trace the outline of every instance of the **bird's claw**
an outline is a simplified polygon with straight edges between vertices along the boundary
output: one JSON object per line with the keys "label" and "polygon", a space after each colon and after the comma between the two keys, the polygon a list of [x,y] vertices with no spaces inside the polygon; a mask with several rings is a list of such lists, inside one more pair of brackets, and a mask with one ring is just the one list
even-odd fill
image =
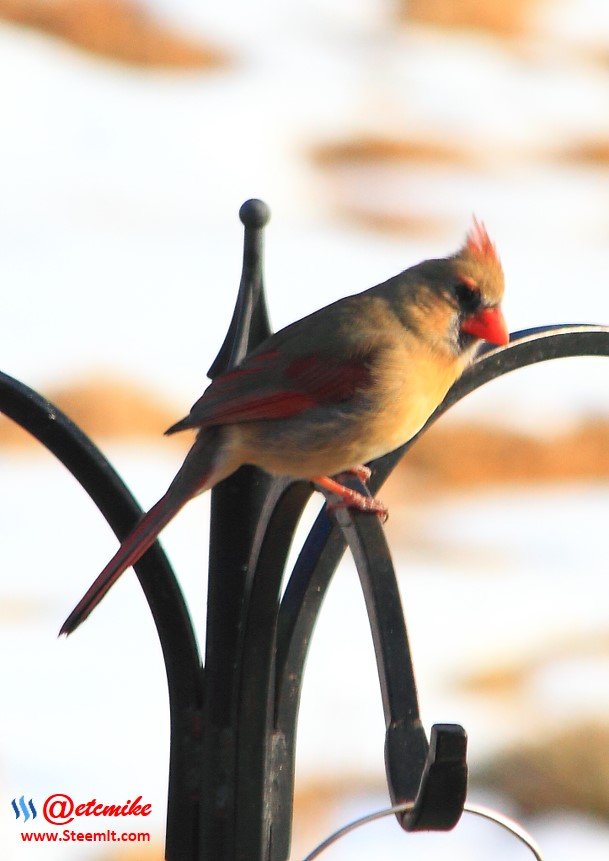
{"label": "bird's claw", "polygon": [[364,465],[358,465],[345,471],[348,473],[346,474],[351,474],[357,477],[362,483],[366,484],[368,481],[373,471],[368,467]]}
{"label": "bird's claw", "polygon": [[333,511],[339,509],[355,509],[364,513],[378,514],[383,524],[387,521],[389,514],[388,510],[384,504],[379,500],[373,497],[368,497],[353,491],[353,497],[348,499],[345,497],[334,502],[327,502],[327,511]]}

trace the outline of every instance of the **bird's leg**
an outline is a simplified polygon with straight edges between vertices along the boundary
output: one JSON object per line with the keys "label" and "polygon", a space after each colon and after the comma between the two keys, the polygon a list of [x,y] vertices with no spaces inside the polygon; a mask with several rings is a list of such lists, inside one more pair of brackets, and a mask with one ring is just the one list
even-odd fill
{"label": "bird's leg", "polygon": [[340,498],[339,502],[328,503],[328,510],[334,510],[340,508],[353,508],[362,512],[378,514],[384,522],[387,518],[389,512],[382,502],[372,497],[366,496],[350,488],[344,486],[334,479],[327,476],[316,476],[309,479],[315,484]]}

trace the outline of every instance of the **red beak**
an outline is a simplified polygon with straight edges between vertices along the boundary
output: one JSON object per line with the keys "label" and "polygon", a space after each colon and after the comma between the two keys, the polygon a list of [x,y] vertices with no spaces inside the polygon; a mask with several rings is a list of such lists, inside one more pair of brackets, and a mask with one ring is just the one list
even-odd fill
{"label": "red beak", "polygon": [[505,320],[499,307],[482,309],[464,320],[461,326],[461,331],[494,344],[501,345],[506,345],[509,341],[509,334]]}

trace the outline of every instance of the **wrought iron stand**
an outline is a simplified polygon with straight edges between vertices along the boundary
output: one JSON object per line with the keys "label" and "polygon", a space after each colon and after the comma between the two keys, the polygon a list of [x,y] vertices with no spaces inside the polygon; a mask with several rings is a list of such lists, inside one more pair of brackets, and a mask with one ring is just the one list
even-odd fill
{"label": "wrought iron stand", "polygon": [[[405,830],[449,830],[460,820],[467,786],[466,735],[461,725],[435,724],[428,741],[420,720],[415,679],[394,568],[381,524],[376,517],[341,509],[329,516],[324,507],[303,544],[291,574],[284,573],[296,526],[312,490],[306,482],[272,478],[254,467],[244,467],[212,490],[207,627],[204,664],[199,656],[189,613],[170,565],[157,543],[134,566],[157,626],[167,672],[171,720],[166,859],[178,861],[287,861],[290,846],[296,727],[305,659],[317,615],[334,571],[347,545],[355,560],[370,622],[386,723],[385,756],[388,790],[392,802],[414,801],[413,809],[397,817]],[[0,410],[31,433],[69,469],[91,497],[121,540],[143,513],[115,471],[88,438],[51,403],[12,378],[0,374]],[[417,438],[372,464],[370,491],[374,494],[418,437],[452,405],[483,384],[514,369],[550,359],[580,355],[609,355],[609,327],[580,325],[547,326],[516,333],[507,347],[486,349],[452,389]],[[212,377],[232,366],[270,333],[262,277],[262,236],[270,214],[263,201],[249,200],[239,212],[245,228],[243,271],[236,308],[224,343],[208,374]],[[368,492],[353,479],[359,492]]]}

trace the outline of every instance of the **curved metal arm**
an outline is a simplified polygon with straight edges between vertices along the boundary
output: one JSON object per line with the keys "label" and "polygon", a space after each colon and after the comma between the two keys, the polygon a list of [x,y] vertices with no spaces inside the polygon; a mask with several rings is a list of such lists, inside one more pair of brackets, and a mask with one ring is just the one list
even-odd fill
{"label": "curved metal arm", "polygon": [[[369,539],[365,533],[378,528],[372,518],[348,512],[340,513],[338,525],[332,525],[322,512],[303,546],[282,600],[278,621],[276,726],[288,739],[294,734],[298,708],[299,684],[314,624],[333,573],[348,542],[357,559],[357,544]],[[420,743],[415,742],[413,753],[407,744],[386,744],[386,766],[391,797],[395,800],[407,801],[416,799],[415,808],[402,822],[404,828],[450,827],[451,818],[464,799],[465,759],[465,734],[461,727],[451,726],[449,734],[443,727],[436,727],[425,756],[421,755]],[[397,463],[417,440],[448,408],[485,383],[512,370],[542,361],[563,357],[586,355],[609,356],[609,327],[586,325],[550,326],[514,334],[508,347],[487,349],[453,387],[419,434],[399,449],[374,462],[369,483],[371,491],[375,494]],[[410,667],[410,658],[402,627],[373,632],[382,690],[387,700],[388,679]],[[415,739],[418,711],[406,700],[401,719],[411,739]],[[369,564],[365,561],[366,576],[376,577]],[[286,772],[293,773],[293,765],[286,765]],[[405,791],[399,784],[404,773]],[[444,797],[438,806],[438,791]],[[412,692],[416,703],[414,678]],[[360,560],[359,573],[362,578],[362,564]],[[393,681],[399,687],[403,679]],[[418,788],[413,792],[413,781]]]}
{"label": "curved metal arm", "polygon": [[477,359],[448,392],[446,397],[417,435],[400,448],[375,462],[373,474],[369,483],[374,493],[381,486],[396,464],[428,429],[433,424],[451,407],[466,396],[490,381],[512,371],[548,360],[580,356],[609,356],[609,327],[589,324],[563,324],[538,327],[513,333],[507,346],[499,348],[488,346],[481,351]]}
{"label": "curved metal arm", "polygon": [[[171,751],[170,762],[167,842],[176,846],[177,857],[189,858],[184,849],[190,845],[197,828],[197,808],[193,798],[198,779],[196,765],[196,713],[200,706],[202,691],[201,666],[194,633],[182,593],[167,558],[157,542],[134,567],[154,619],[164,657],[169,691],[171,718]],[[44,445],[73,475],[95,503],[120,540],[128,534],[143,513],[128,489],[106,459],[88,437],[57,407],[23,384],[4,374],[0,374],[0,411],[17,423]]]}
{"label": "curved metal arm", "polygon": [[344,509],[337,509],[335,516],[355,561],[366,604],[375,651],[386,724],[385,757],[388,788],[393,803],[412,801],[412,806],[398,817],[405,830],[451,830],[461,817],[466,796],[468,772],[466,758],[467,736],[462,726],[454,724],[436,724],[432,729],[429,745],[420,718],[415,676],[396,576],[385,534],[378,518]]}

